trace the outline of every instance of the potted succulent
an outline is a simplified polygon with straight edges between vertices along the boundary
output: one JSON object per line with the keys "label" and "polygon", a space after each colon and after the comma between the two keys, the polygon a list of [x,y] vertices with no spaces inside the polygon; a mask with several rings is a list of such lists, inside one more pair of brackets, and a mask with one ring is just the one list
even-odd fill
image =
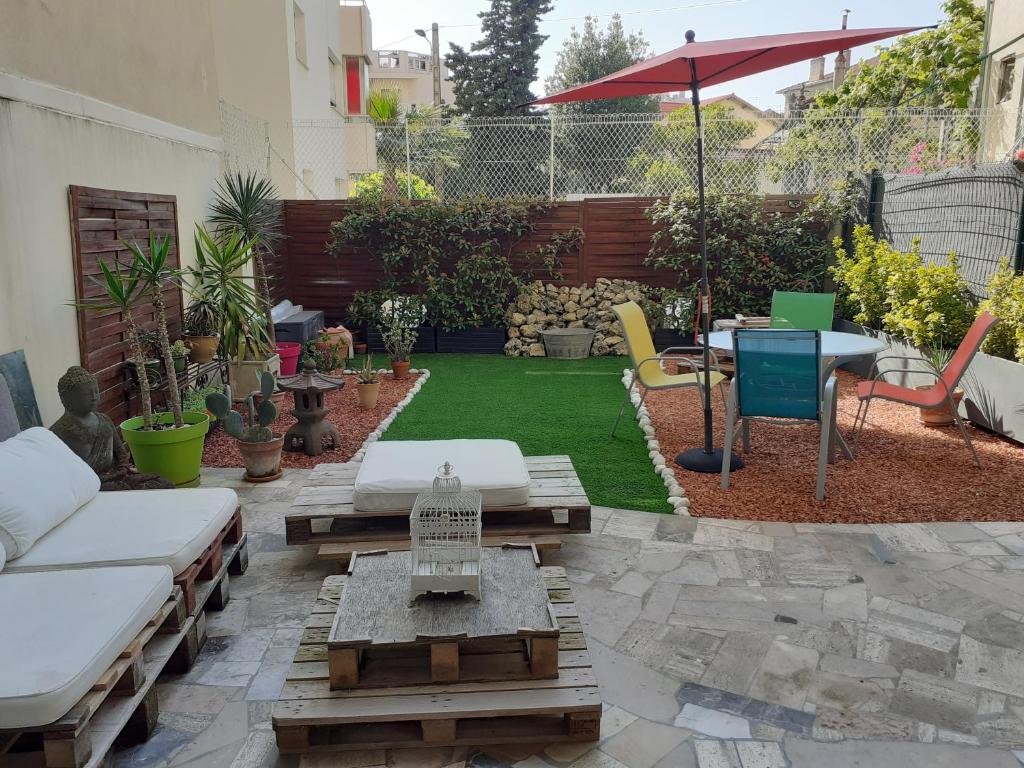
{"label": "potted succulent", "polygon": [[[947,400],[939,406],[927,409],[919,407],[919,421],[926,426],[947,426],[955,423],[953,412]],[[940,375],[953,356],[953,351],[939,346],[923,350],[926,354],[926,361],[935,371]],[[951,393],[954,405],[958,409],[964,396],[964,391],[958,387]],[[916,390],[929,390],[942,384],[933,383],[916,386]]]}
{"label": "potted succulent", "polygon": [[277,374],[280,369],[280,358],[275,352],[270,336],[270,325],[262,309],[261,300],[251,275],[246,274],[255,255],[255,241],[246,239],[239,231],[216,238],[197,224],[195,235],[196,264],[189,270],[189,282],[192,293],[213,305],[218,323],[221,356],[229,361],[229,380],[236,397],[243,399],[260,389],[260,374],[267,372]]}
{"label": "potted succulent", "polygon": [[373,359],[372,354],[367,354],[358,375],[356,389],[359,407],[364,410],[371,410],[375,408],[379,397],[380,385],[379,374],[373,367]]}
{"label": "potted succulent", "polygon": [[284,436],[273,434],[271,427],[277,417],[277,410],[271,398],[276,388],[276,378],[272,373],[264,372],[259,374],[261,401],[256,406],[254,392],[245,399],[246,418],[231,407],[233,403],[230,386],[226,388],[224,393],[212,393],[206,396],[206,406],[223,424],[226,433],[236,439],[246,470],[244,479],[250,482],[267,482],[278,478],[282,475],[281,462]]}
{"label": "potted succulent", "polygon": [[126,361],[133,384],[140,385],[139,366],[145,367],[150,388],[154,388],[158,386],[163,376],[163,369],[158,355],[159,335],[158,330],[140,327],[136,330],[142,357],[130,359]]}
{"label": "potted succulent", "polygon": [[173,362],[173,366],[175,373],[179,374],[185,372],[188,363],[189,355],[189,348],[183,339],[179,339],[171,345],[171,351]]}
{"label": "potted succulent", "polygon": [[411,364],[410,356],[418,337],[418,329],[425,316],[425,309],[421,300],[414,296],[397,296],[384,302],[381,306],[381,324],[380,328],[385,349],[391,361],[393,377],[397,380],[406,378]]}
{"label": "potted succulent", "polygon": [[200,365],[211,362],[216,355],[220,340],[219,331],[220,324],[217,314],[217,307],[211,302],[201,297],[193,300],[185,310],[184,323],[186,342],[190,349],[192,361]]}

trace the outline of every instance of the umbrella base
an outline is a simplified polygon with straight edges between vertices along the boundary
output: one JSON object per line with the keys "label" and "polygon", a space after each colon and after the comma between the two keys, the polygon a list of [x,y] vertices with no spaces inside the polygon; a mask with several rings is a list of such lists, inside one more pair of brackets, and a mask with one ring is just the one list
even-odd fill
{"label": "umbrella base", "polygon": [[[722,471],[723,455],[723,449],[719,448],[714,449],[709,453],[703,448],[693,448],[680,453],[675,460],[678,466],[691,471],[706,473],[718,473]],[[744,465],[742,459],[735,454],[731,454],[730,471],[741,469]]]}

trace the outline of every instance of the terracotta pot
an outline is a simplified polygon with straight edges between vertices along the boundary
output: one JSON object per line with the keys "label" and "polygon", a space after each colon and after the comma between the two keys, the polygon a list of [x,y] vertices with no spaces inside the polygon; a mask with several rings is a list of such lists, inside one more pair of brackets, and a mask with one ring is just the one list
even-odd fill
{"label": "terracotta pot", "polygon": [[208,363],[215,357],[219,342],[219,336],[192,336],[186,337],[186,343],[191,347],[191,357],[192,361],[198,364]]}
{"label": "terracotta pot", "polygon": [[[947,401],[944,401],[939,407],[930,409],[919,409],[919,420],[923,425],[934,427],[951,425],[955,423],[953,413]],[[955,389],[952,394],[953,402],[958,407],[965,393],[960,389]],[[914,388],[918,390],[928,390],[933,388],[933,385],[922,385]]]}
{"label": "terracotta pot", "polygon": [[391,360],[393,378],[396,380],[403,380],[407,378],[409,369],[411,364],[409,360],[397,361],[399,360]]}
{"label": "terracotta pot", "polygon": [[364,342],[353,342],[353,349],[354,353],[358,355],[362,355],[366,354],[367,350],[367,344]]}
{"label": "terracotta pot", "polygon": [[282,435],[269,442],[254,442],[236,441],[243,459],[246,470],[244,480],[251,482],[267,482],[278,478],[282,475],[281,466],[281,459],[284,440]]}
{"label": "terracotta pot", "polygon": [[359,407],[365,410],[371,410],[375,408],[378,400],[380,388],[380,381],[370,383],[357,383],[356,389]]}

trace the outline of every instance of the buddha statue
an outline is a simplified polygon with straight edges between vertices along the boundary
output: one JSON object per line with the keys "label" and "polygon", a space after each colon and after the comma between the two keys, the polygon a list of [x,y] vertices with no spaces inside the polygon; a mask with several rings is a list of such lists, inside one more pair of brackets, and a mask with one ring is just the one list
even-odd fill
{"label": "buddha statue", "polygon": [[134,490],[173,488],[173,483],[156,474],[138,473],[131,464],[130,452],[121,437],[118,427],[104,414],[96,410],[99,400],[98,382],[95,376],[81,366],[72,366],[58,381],[58,394],[66,412],[49,428],[97,473],[101,481],[101,491]]}

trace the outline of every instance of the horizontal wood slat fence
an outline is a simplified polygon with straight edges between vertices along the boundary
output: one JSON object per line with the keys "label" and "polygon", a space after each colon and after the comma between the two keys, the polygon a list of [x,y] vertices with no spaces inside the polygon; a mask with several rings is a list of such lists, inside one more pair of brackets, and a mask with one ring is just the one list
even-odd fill
{"label": "horizontal wood slat fence", "polygon": [[[101,274],[99,264],[101,260],[110,265],[117,259],[126,265],[132,260],[122,240],[135,241],[146,247],[150,232],[173,237],[168,260],[170,268],[179,268],[177,213],[175,196],[120,191],[70,185],[69,190],[70,214],[74,263],[76,300],[94,299],[104,293],[90,278]],[[78,330],[81,365],[98,377],[100,396],[99,408],[116,422],[139,410],[131,399],[123,362],[130,357],[125,321],[117,310],[97,311],[78,309]],[[183,312],[181,290],[177,287],[165,289],[164,296],[171,340],[181,337]],[[140,327],[155,328],[154,308],[147,300],[132,313]]]}
{"label": "horizontal wood slat fence", "polygon": [[[323,309],[328,324],[344,322],[347,308],[356,292],[375,288],[382,274],[361,249],[350,249],[336,257],[327,254],[331,223],[342,218],[353,205],[345,200],[321,201],[285,200],[283,206],[285,240],[268,266],[268,272],[275,277],[272,287],[275,302],[286,298],[309,309]],[[675,286],[675,274],[668,270],[651,268],[643,264],[656,228],[647,220],[645,211],[657,198],[629,197],[625,198],[598,198],[558,203],[538,220],[535,232],[518,244],[514,252],[529,251],[548,241],[551,235],[579,226],[584,232],[584,244],[578,253],[563,255],[562,279],[556,282],[569,285],[592,284],[599,277],[628,279],[659,287]],[[766,196],[765,208],[791,214],[801,209],[810,196]]]}

